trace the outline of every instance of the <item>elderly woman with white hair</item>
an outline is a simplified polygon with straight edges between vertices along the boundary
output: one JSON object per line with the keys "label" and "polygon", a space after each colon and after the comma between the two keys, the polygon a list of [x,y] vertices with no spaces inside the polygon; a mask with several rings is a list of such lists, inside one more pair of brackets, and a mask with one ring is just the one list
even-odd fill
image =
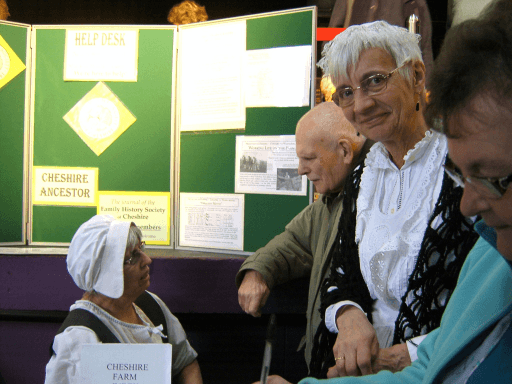
{"label": "elderly woman with white hair", "polygon": [[[465,190],[460,205],[461,212],[468,216],[481,216],[474,228],[481,236],[467,257],[459,277],[457,285],[444,312],[440,326],[426,337],[418,350],[419,359],[410,366],[394,374],[384,371],[372,376],[336,378],[326,381],[333,384],[375,384],[492,383],[512,383],[512,272],[512,65],[512,2],[508,0],[494,1],[477,19],[465,21],[449,30],[435,64],[432,79],[432,100],[428,107],[427,116],[432,126],[446,134],[452,164],[446,164],[447,173]],[[306,377],[300,384],[318,384],[324,381]]]}
{"label": "elderly woman with white hair", "polygon": [[167,342],[172,344],[172,377],[177,383],[202,384],[202,379],[196,353],[187,340],[186,335],[180,323],[159,297],[146,291],[150,284],[149,267],[152,261],[144,251],[144,244],[141,231],[134,223],[121,222],[108,215],[97,215],[80,226],[71,242],[67,258],[68,271],[79,288],[85,291],[83,297],[70,307],[70,313],[56,335],[52,347],[52,355],[46,367],[46,376],[45,383],[72,384],[79,383],[81,346],[86,343],[160,343]]}
{"label": "elderly woman with white hair", "polygon": [[461,266],[477,238],[473,228],[473,221],[463,217],[458,206],[463,192],[445,173],[443,168],[448,150],[446,137],[430,129],[423,117],[425,98],[425,70],[419,46],[420,36],[382,21],[349,27],[325,47],[319,65],[337,88],[332,98],[359,133],[376,142],[368,154],[363,167],[357,167],[345,184],[343,210],[338,231],[338,246],[332,256],[331,270],[321,288],[323,323],[317,331],[313,353],[317,360],[310,365],[313,377],[365,375],[382,369],[399,370],[416,359],[416,350],[426,334],[439,326],[441,317],[456,283]]}

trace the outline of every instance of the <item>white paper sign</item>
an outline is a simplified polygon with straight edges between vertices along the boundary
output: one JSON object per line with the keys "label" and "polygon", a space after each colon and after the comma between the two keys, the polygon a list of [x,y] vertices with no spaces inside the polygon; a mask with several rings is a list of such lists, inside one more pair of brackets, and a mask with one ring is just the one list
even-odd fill
{"label": "white paper sign", "polygon": [[77,206],[95,206],[97,202],[98,180],[98,168],[49,167],[33,166],[33,186],[32,201],[34,205],[54,205]]}
{"label": "white paper sign", "polygon": [[299,160],[296,154],[295,135],[283,135],[281,136],[236,136],[235,193],[252,193],[286,195],[296,195],[305,196],[307,192],[307,179],[305,175],[298,175]]}
{"label": "white paper sign", "polygon": [[244,57],[246,45],[246,21],[241,21],[232,22],[198,28],[183,29],[180,33],[181,81],[180,93],[181,107],[181,131],[213,130],[226,129],[238,129],[245,128],[245,108],[243,102],[242,74]]}
{"label": "white paper sign", "polygon": [[244,218],[244,195],[230,194],[211,194],[189,193],[180,193],[180,217],[179,240],[180,246],[186,246],[223,249],[238,250],[243,250]]}
{"label": "white paper sign", "polygon": [[172,346],[168,344],[84,344],[82,348],[80,366],[80,384],[171,384],[172,352]]}
{"label": "white paper sign", "polygon": [[312,46],[303,46],[272,48],[270,49],[250,50],[246,52],[245,77],[245,107],[297,107],[309,105],[312,52]]}
{"label": "white paper sign", "polygon": [[138,44],[138,30],[114,29],[94,29],[72,30],[67,29],[66,34],[64,66],[64,81],[112,81],[137,82]]}

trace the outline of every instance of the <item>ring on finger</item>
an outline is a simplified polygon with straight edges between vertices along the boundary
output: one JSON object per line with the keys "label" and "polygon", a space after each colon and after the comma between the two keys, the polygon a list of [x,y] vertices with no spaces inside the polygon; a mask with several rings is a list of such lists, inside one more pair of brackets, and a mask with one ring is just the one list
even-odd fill
{"label": "ring on finger", "polygon": [[346,357],[342,356],[341,357],[337,357],[336,356],[335,361],[340,360],[342,360]]}

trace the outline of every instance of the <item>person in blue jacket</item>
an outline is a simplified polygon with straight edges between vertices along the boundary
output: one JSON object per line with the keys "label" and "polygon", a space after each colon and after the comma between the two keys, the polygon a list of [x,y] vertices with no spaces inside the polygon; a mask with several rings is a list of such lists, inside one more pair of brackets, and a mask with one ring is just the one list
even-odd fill
{"label": "person in blue jacket", "polygon": [[[449,153],[452,162],[445,165],[446,172],[464,188],[460,211],[467,216],[479,216],[483,219],[475,226],[481,237],[468,256],[459,276],[458,284],[445,310],[440,326],[428,335],[418,349],[418,358],[412,365],[397,373],[383,371],[375,375],[362,377],[333,378],[328,382],[345,384],[356,383],[512,383],[512,186],[512,73],[512,1],[498,0],[492,3],[478,19],[468,20],[450,29],[434,66],[430,103],[427,112],[431,124],[447,136]],[[322,381],[306,377],[300,384],[316,383]],[[363,92],[358,92],[360,98],[367,97]]]}

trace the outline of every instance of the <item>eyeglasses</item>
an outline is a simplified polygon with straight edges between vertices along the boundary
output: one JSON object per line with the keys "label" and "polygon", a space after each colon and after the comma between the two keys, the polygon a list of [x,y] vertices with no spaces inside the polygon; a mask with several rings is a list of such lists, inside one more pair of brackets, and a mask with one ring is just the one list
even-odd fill
{"label": "eyeglasses", "polygon": [[145,241],[142,241],[140,247],[137,249],[136,247],[132,252],[130,258],[126,259],[124,262],[125,265],[134,265],[138,263],[139,262],[143,252],[145,251]]}
{"label": "eyeglasses", "polygon": [[337,106],[342,107],[346,107],[354,103],[354,95],[356,90],[361,89],[366,95],[371,96],[378,94],[386,90],[388,81],[395,72],[396,71],[406,65],[408,61],[387,74],[376,74],[363,79],[360,86],[355,88],[355,89],[349,86],[336,89],[332,96],[332,99]]}
{"label": "eyeglasses", "polygon": [[500,199],[506,191],[512,181],[512,174],[508,176],[501,178],[464,177],[461,172],[449,158],[447,158],[446,164],[443,166],[446,172],[458,186],[465,188],[465,182],[469,183],[478,193],[485,197],[492,199]]}

